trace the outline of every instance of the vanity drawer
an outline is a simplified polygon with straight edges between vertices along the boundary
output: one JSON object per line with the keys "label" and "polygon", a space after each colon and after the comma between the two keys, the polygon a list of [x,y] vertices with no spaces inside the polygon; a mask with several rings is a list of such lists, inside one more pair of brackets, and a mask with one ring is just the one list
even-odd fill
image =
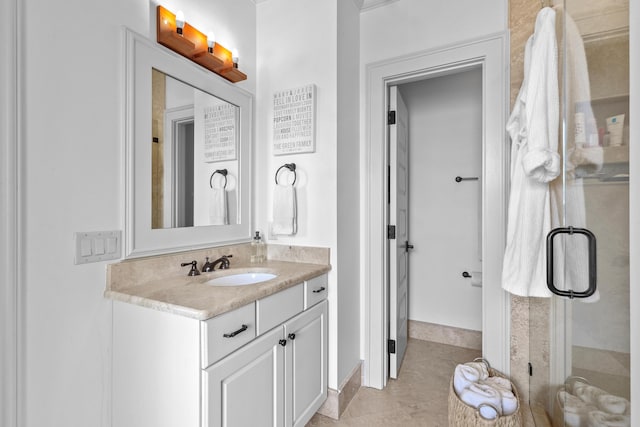
{"label": "vanity drawer", "polygon": [[304,309],[306,310],[321,301],[326,299],[328,294],[328,277],[327,273],[309,280],[304,283],[305,287],[304,292]]}
{"label": "vanity drawer", "polygon": [[256,337],[255,305],[252,303],[235,310],[201,322],[201,345],[201,364],[203,369],[252,340]]}
{"label": "vanity drawer", "polygon": [[303,283],[300,284],[274,294],[265,298],[256,301],[257,333],[259,335],[271,329],[303,311]]}

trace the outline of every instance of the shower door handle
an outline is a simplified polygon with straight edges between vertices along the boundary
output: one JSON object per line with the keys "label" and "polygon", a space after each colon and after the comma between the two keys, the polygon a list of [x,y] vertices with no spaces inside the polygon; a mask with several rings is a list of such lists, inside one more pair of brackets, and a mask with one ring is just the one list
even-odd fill
{"label": "shower door handle", "polygon": [[[562,227],[551,230],[547,236],[546,242],[547,256],[547,287],[553,293],[559,296],[567,297],[571,299],[576,298],[586,298],[592,296],[596,290],[597,275],[596,256],[596,237],[590,230],[582,228],[570,227]],[[557,288],[554,283],[554,258],[553,239],[560,234],[580,234],[587,237],[588,245],[589,277],[588,279],[589,283],[588,289],[584,291],[562,290]]]}

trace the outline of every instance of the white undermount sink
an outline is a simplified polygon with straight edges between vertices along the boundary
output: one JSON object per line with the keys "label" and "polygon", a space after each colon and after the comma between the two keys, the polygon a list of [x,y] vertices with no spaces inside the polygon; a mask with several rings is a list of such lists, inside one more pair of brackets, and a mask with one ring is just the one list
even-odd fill
{"label": "white undermount sink", "polygon": [[277,275],[269,273],[240,273],[219,277],[205,282],[206,284],[216,286],[238,286],[249,285],[259,283],[273,279],[277,277]]}

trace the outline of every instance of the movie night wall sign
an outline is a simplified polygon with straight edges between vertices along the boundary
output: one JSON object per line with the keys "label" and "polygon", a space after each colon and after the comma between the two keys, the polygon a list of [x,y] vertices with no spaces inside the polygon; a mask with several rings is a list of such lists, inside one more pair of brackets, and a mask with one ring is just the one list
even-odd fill
{"label": "movie night wall sign", "polygon": [[273,145],[274,155],[305,153],[315,152],[315,117],[316,89],[315,85],[311,84],[301,87],[279,91],[274,94],[273,115]]}

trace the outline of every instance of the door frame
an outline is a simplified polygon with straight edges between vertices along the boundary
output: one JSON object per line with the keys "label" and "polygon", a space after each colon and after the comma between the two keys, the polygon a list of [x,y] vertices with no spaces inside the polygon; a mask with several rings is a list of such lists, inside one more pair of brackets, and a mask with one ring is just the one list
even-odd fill
{"label": "door frame", "polygon": [[482,150],[483,268],[483,279],[482,301],[483,354],[495,368],[509,375],[510,365],[510,299],[501,286],[502,259],[506,237],[506,223],[509,171],[508,165],[509,155],[505,128],[508,111],[509,38],[506,31],[484,37],[366,65],[365,138],[363,153],[365,180],[362,192],[364,196],[363,268],[364,284],[363,294],[365,310],[363,327],[364,385],[380,389],[385,387],[388,377],[388,356],[385,345],[388,338],[388,254],[385,230],[388,222],[386,206],[387,124],[388,86],[401,84],[463,71],[476,67],[482,67],[483,120]]}
{"label": "door frame", "polygon": [[22,3],[17,0],[8,0],[0,5],[2,44],[0,67],[0,93],[4,93],[0,102],[0,175],[0,278],[0,326],[0,346],[2,350],[0,357],[0,372],[3,379],[0,385],[0,425],[14,427],[23,423],[23,366],[21,362],[25,360],[23,348],[24,326],[20,316],[24,313],[20,287],[21,275],[21,238],[22,234],[21,209],[22,199],[20,191],[22,154],[19,142],[22,137],[21,125],[22,121],[22,69],[21,41],[20,37],[23,33],[21,24],[22,10]]}

